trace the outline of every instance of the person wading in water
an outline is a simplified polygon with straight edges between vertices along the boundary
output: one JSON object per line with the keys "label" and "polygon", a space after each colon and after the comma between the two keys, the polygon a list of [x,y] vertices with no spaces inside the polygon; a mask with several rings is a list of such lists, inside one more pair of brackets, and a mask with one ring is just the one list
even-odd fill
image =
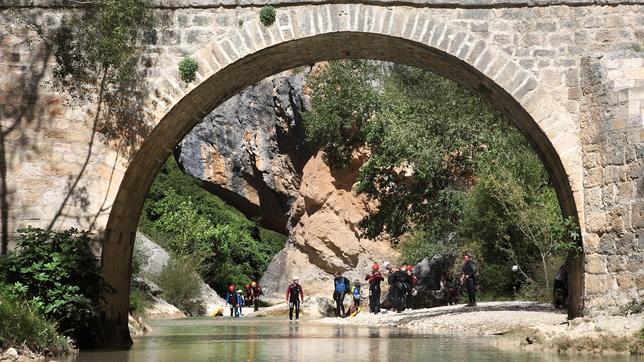
{"label": "person wading in water", "polygon": [[475,298],[476,294],[475,283],[476,272],[476,267],[473,261],[469,259],[469,254],[464,254],[463,258],[464,262],[463,269],[462,268],[463,273],[461,277],[461,284],[465,284],[468,296],[468,302],[467,306],[472,307],[477,305]]}
{"label": "person wading in water", "polygon": [[333,298],[336,303],[336,315],[339,317],[345,317],[345,310],[343,302],[346,294],[350,291],[351,286],[350,281],[339,272],[336,272],[334,280],[334,289]]}
{"label": "person wading in water", "polygon": [[292,283],[288,286],[286,294],[286,300],[289,306],[289,319],[293,321],[293,313],[295,309],[296,320],[299,320],[299,314],[301,301],[303,301],[303,290],[299,283],[299,277],[293,276]]}
{"label": "person wading in water", "polygon": [[367,275],[365,279],[369,282],[369,294],[370,292],[369,300],[370,312],[376,314],[380,312],[380,302],[381,288],[380,283],[385,279],[379,271],[379,264],[373,263],[372,270],[371,274]]}

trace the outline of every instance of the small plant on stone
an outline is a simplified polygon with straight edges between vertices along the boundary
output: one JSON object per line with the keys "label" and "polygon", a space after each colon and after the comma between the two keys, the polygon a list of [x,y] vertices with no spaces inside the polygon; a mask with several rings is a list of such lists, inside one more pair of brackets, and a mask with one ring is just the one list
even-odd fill
{"label": "small plant on stone", "polygon": [[196,73],[198,69],[198,64],[196,60],[192,58],[188,57],[184,57],[179,64],[179,73],[182,80],[188,83],[193,82],[196,78]]}
{"label": "small plant on stone", "polygon": [[270,5],[265,5],[260,11],[260,21],[267,27],[271,25],[275,22],[276,16],[276,8]]}

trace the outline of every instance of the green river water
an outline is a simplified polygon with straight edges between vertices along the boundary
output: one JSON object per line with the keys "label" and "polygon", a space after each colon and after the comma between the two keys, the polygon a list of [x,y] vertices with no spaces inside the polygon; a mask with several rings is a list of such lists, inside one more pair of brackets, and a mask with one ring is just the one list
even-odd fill
{"label": "green river water", "polygon": [[403,329],[365,327],[325,324],[313,321],[291,322],[283,319],[263,318],[220,319],[198,318],[150,321],[154,331],[144,336],[135,337],[133,347],[127,351],[105,352],[82,352],[74,360],[79,361],[176,361],[180,362],[199,361],[393,361],[401,362],[414,361],[557,361],[580,360],[605,361],[635,361],[635,358],[621,357],[571,357],[543,354],[514,353],[501,351],[491,345],[490,338],[469,338],[443,337],[419,333]]}

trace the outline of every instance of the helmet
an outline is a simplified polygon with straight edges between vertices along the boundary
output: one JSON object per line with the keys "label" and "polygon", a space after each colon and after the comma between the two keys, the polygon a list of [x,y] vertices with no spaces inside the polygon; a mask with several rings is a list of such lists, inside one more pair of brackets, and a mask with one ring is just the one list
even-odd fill
{"label": "helmet", "polygon": [[238,291],[237,289],[237,293],[242,293],[242,291],[240,288]]}
{"label": "helmet", "polygon": [[245,286],[246,289],[250,288],[250,285],[249,284]]}
{"label": "helmet", "polygon": [[254,287],[258,284],[254,281],[252,283],[251,281],[251,286]]}
{"label": "helmet", "polygon": [[386,261],[383,263],[384,268],[387,269],[390,265],[390,263]]}
{"label": "helmet", "polygon": [[360,285],[360,281],[357,279],[355,279],[353,283],[355,285],[353,286],[358,286]]}
{"label": "helmet", "polygon": [[512,269],[513,273],[514,272],[518,271],[519,267],[517,265],[513,265],[511,269]]}
{"label": "helmet", "polygon": [[374,263],[372,267],[372,269],[376,271],[379,270],[379,265],[376,263]]}
{"label": "helmet", "polygon": [[293,275],[292,280],[297,281],[299,281],[299,277],[298,276],[294,276]]}
{"label": "helmet", "polygon": [[235,288],[234,284],[230,284],[232,285],[229,285],[228,290],[231,292],[233,292]]}

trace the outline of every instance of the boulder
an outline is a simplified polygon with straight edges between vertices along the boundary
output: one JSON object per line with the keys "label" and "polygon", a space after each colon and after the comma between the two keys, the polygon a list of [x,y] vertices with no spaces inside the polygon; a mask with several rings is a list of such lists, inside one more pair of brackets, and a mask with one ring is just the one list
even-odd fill
{"label": "boulder", "polygon": [[[165,250],[141,233],[137,232],[135,243],[135,251],[138,255],[140,266],[139,275],[132,276],[132,285],[150,293],[158,301],[155,307],[150,308],[153,315],[159,315],[165,318],[165,315],[179,315],[173,310],[168,308],[169,303],[157,297],[162,294],[162,290],[154,283],[150,281],[150,278],[154,278],[159,275],[171,258]],[[206,309],[206,316],[219,307],[226,303],[213,289],[200,279],[201,296],[204,301]]]}

